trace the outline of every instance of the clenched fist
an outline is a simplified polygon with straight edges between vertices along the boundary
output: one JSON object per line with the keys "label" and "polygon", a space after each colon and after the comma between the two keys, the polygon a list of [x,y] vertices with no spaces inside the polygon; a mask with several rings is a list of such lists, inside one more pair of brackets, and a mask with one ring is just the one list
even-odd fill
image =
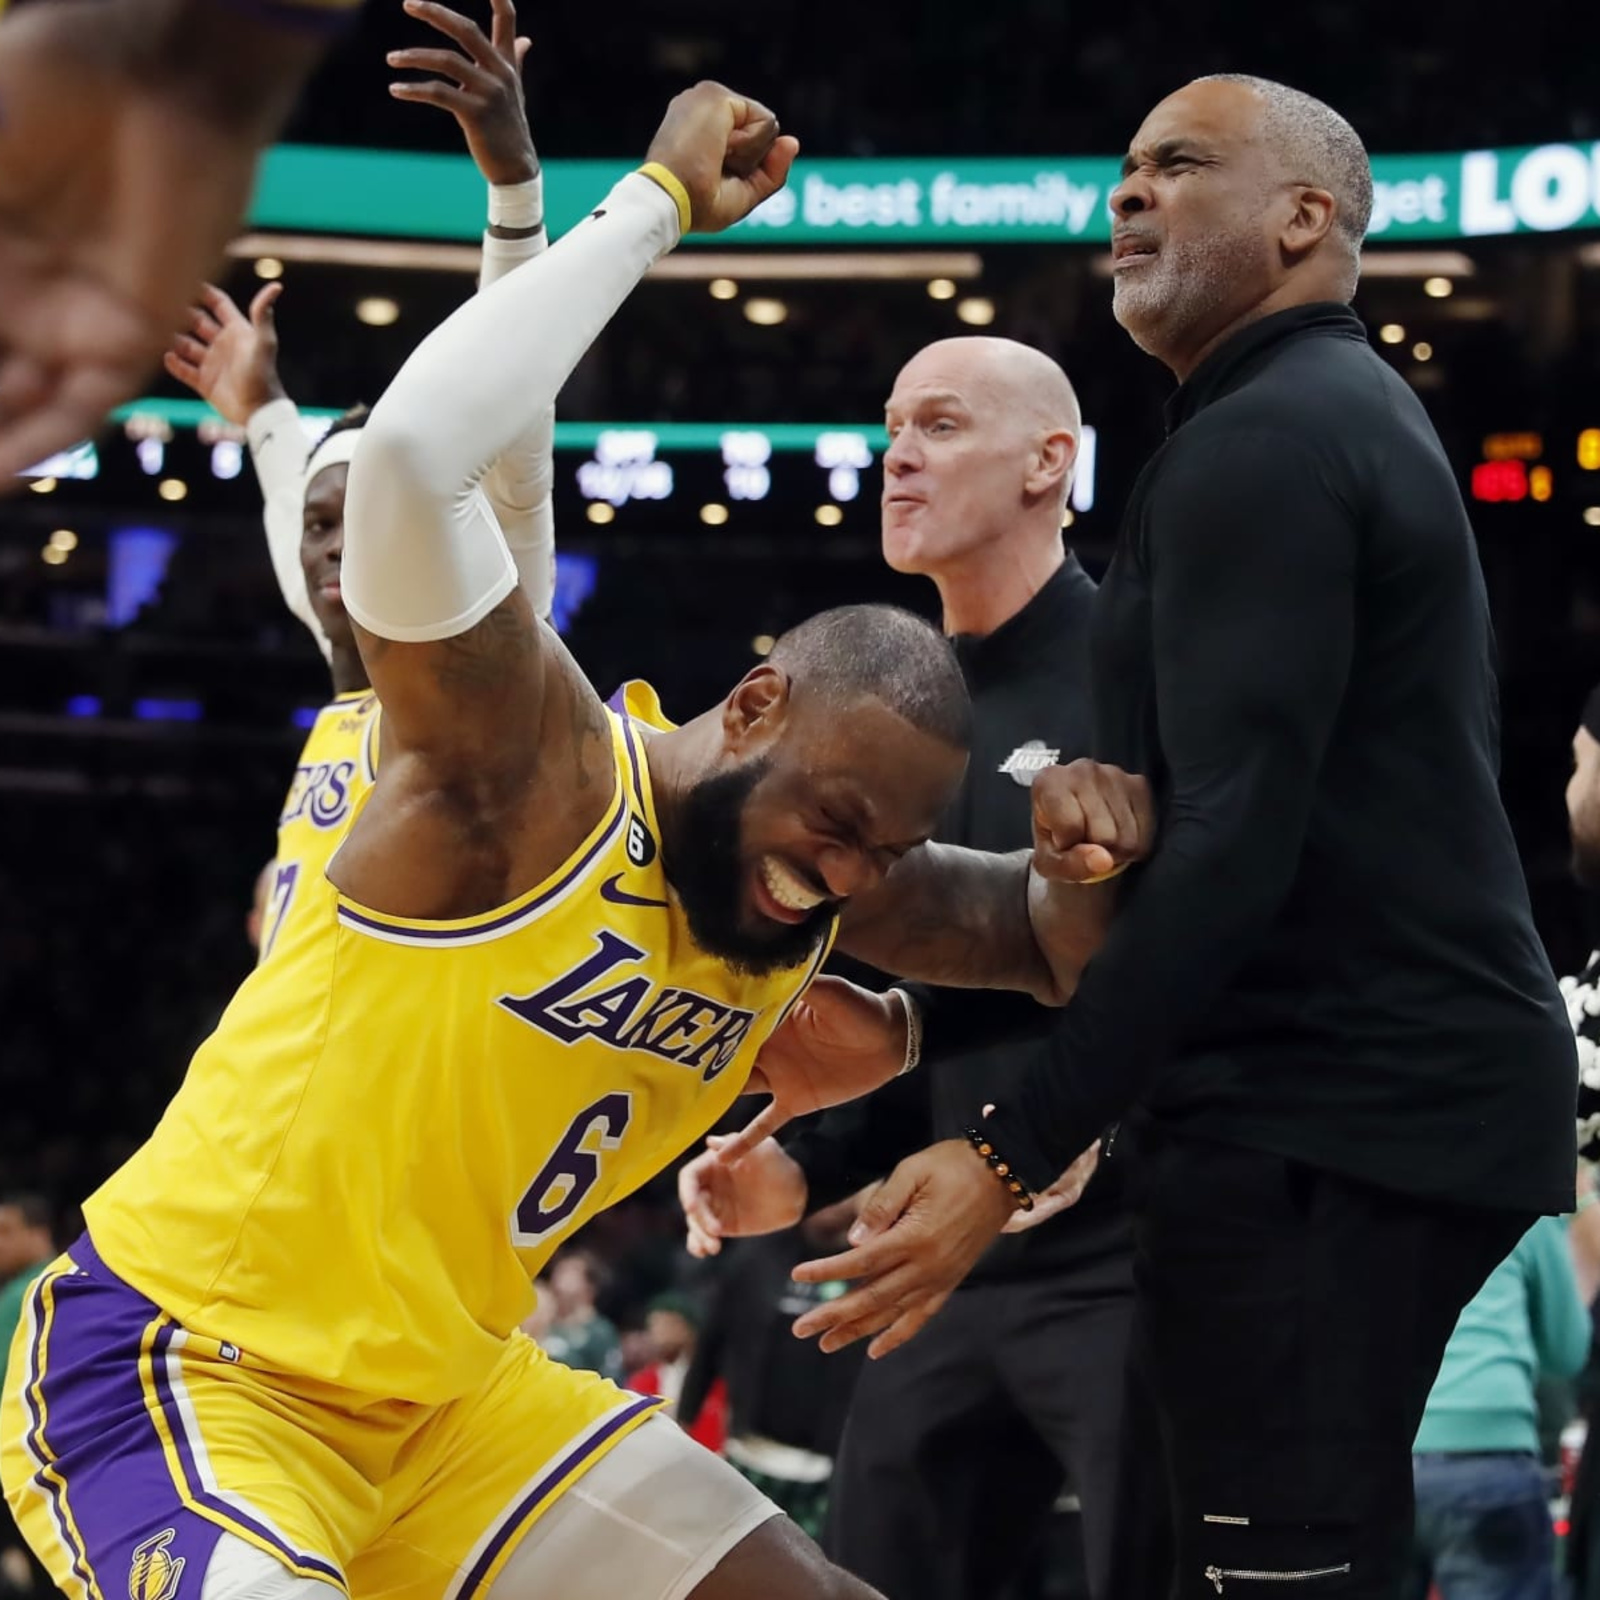
{"label": "clenched fist", "polygon": [[1033,867],[1042,878],[1066,883],[1087,884],[1099,881],[1152,854],[1158,825],[1149,781],[1118,768],[1081,758],[1067,765],[1048,768],[1038,774],[1032,787],[1035,852]]}
{"label": "clenched fist", "polygon": [[735,224],[783,186],[799,149],[798,140],[780,133],[777,119],[766,107],[709,80],[679,94],[671,101],[646,158],[664,167],[681,181],[690,197],[692,232],[719,232]]}

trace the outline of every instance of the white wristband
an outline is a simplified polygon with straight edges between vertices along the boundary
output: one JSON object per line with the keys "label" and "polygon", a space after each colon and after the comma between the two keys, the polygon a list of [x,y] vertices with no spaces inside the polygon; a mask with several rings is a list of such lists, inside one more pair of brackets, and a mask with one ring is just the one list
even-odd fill
{"label": "white wristband", "polygon": [[906,990],[896,987],[887,992],[899,996],[905,1012],[907,1033],[905,1060],[897,1076],[903,1076],[914,1070],[920,1062],[922,1051],[922,1022],[919,1009],[911,995]]}
{"label": "white wristband", "polygon": [[488,191],[488,221],[491,226],[525,229],[537,228],[543,223],[544,213],[542,173],[523,183],[504,185],[490,185]]}

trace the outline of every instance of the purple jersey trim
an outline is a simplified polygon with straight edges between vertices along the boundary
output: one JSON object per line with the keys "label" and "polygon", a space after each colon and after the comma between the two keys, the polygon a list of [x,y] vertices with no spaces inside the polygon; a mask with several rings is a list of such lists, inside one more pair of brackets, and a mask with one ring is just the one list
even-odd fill
{"label": "purple jersey trim", "polygon": [[151,1367],[158,1399],[178,1455],[188,1497],[199,1507],[221,1519],[245,1529],[269,1545],[296,1569],[319,1575],[341,1590],[347,1587],[344,1573],[334,1563],[298,1550],[262,1522],[252,1516],[237,1503],[209,1491],[204,1484],[168,1370],[168,1361],[181,1361],[180,1353],[171,1349],[174,1338],[180,1331],[178,1325],[168,1320],[157,1333],[153,1345]]}
{"label": "purple jersey trim", "polygon": [[[834,930],[829,930],[820,940],[801,983],[785,1004],[767,1037],[771,1038],[785,1023],[795,1006],[804,995],[818,974],[832,947]],[[835,917],[835,930],[838,921]]]}
{"label": "purple jersey trim", "polygon": [[641,813],[647,811],[641,769],[641,755],[634,735],[632,718],[624,711],[619,713],[625,739],[625,745],[629,761],[632,785]]}
{"label": "purple jersey trim", "polygon": [[563,1479],[622,1429],[645,1413],[659,1408],[662,1402],[655,1397],[643,1397],[611,1416],[599,1429],[577,1444],[518,1500],[472,1566],[458,1593],[460,1600],[471,1600],[484,1582],[486,1576],[508,1544],[521,1533],[525,1520]]}
{"label": "purple jersey trim", "polygon": [[57,1279],[70,1274],[70,1268],[44,1272],[29,1295],[34,1326],[22,1393],[30,1420],[26,1443],[35,1463],[34,1482],[44,1487],[55,1526],[64,1548],[70,1552],[73,1570],[89,1594],[98,1600],[103,1593],[89,1564],[87,1554],[73,1530],[64,1502],[67,1485],[55,1465],[56,1459],[44,1436],[45,1421],[40,1400],[48,1357],[46,1345],[50,1313],[47,1294]]}
{"label": "purple jersey trim", "polygon": [[366,914],[341,900],[338,909],[339,920],[346,925],[388,939],[420,944],[476,941],[507,931],[537,916],[544,907],[571,887],[609,846],[622,826],[626,807],[618,804],[601,834],[575,863],[566,870],[555,883],[532,900],[516,906],[488,920],[458,927],[423,926],[399,921],[391,922]]}

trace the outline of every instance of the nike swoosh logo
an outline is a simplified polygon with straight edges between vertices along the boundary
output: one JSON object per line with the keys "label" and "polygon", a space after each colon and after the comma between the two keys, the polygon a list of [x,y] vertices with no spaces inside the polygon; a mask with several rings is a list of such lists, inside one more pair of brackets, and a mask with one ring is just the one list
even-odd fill
{"label": "nike swoosh logo", "polygon": [[608,902],[625,906],[670,909],[669,903],[663,900],[635,896],[620,888],[624,874],[619,873],[601,883],[600,896]]}

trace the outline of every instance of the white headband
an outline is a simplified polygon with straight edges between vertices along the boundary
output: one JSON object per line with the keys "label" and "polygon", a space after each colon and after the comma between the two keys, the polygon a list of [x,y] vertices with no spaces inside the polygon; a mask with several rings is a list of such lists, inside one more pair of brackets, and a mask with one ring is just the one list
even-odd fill
{"label": "white headband", "polygon": [[308,488],[315,476],[326,468],[343,464],[347,465],[353,458],[361,437],[362,430],[358,427],[344,429],[323,438],[313,450],[305,469],[303,481]]}

